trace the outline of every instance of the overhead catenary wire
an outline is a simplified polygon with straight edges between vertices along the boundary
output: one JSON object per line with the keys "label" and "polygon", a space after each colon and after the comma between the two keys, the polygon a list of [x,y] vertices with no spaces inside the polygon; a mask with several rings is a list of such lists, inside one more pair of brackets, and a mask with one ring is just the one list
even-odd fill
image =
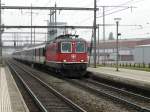
{"label": "overhead catenary wire", "polygon": [[[109,13],[104,15],[106,16],[120,12],[126,10],[130,8],[128,6],[127,8],[122,9]],[[100,18],[104,16],[99,16],[96,18]]]}
{"label": "overhead catenary wire", "polygon": [[[128,6],[127,8],[122,9],[109,13],[104,15],[106,16],[120,12],[126,10],[130,8]],[[94,18],[91,16],[89,17],[88,17],[81,21],[79,22],[84,22],[88,20]],[[96,18],[100,18],[104,16],[99,16]]]}
{"label": "overhead catenary wire", "polygon": [[[116,6],[108,6],[109,7],[116,7],[114,9],[121,7],[125,7],[125,8],[114,11],[107,14],[105,14],[105,16],[117,13],[125,10],[130,8],[134,8],[136,7],[128,6],[124,6],[122,5],[127,5],[129,3],[134,1],[135,0],[130,0],[126,2]],[[136,3],[143,1],[145,0],[137,0]],[[105,12],[109,11],[110,10],[105,10]],[[96,18],[102,17],[104,16],[100,16]],[[84,19],[84,20],[88,20],[90,17],[88,19]],[[99,7],[99,6],[98,5],[98,7]],[[106,7],[107,7],[107,6],[106,6]]]}
{"label": "overhead catenary wire", "polygon": [[[130,3],[131,3],[133,4],[129,4],[132,5],[139,2],[143,1],[145,0],[136,0],[138,1],[132,0],[130,0],[126,2],[121,4],[118,4],[118,6],[122,6],[127,5]],[[107,11],[105,12],[111,11],[117,9],[117,7],[112,8],[104,11]],[[134,2],[135,2],[136,3],[134,3]],[[133,3],[132,3],[132,2],[133,2]]]}
{"label": "overhead catenary wire", "polygon": [[[143,0],[139,0],[137,1],[141,1]],[[132,1],[134,0],[129,0]]]}
{"label": "overhead catenary wire", "polygon": [[[132,5],[131,7],[129,6],[122,6],[125,5],[128,3],[133,1],[134,0],[130,0],[127,2],[123,3],[119,5],[114,6],[115,7],[115,9],[119,7],[126,7],[124,9],[120,9],[116,11],[111,12],[107,14],[105,14],[105,16],[117,13],[123,11],[127,9],[132,8]],[[90,19],[92,19],[92,15],[91,17],[88,17],[81,21],[82,22],[84,22]],[[102,17],[104,16],[99,16],[96,18]],[[114,7],[112,6],[110,6],[110,7]],[[107,12],[107,10],[104,11]],[[141,1],[143,0],[139,0]],[[98,5],[97,7],[99,7]]]}

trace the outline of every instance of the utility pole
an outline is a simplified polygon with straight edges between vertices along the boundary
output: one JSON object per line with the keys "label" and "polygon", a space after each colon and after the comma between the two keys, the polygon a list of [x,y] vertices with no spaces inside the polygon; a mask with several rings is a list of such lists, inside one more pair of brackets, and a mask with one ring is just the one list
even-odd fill
{"label": "utility pole", "polygon": [[99,23],[98,26],[98,63],[99,65],[100,57],[100,43],[99,30]]}
{"label": "utility pole", "polygon": [[45,44],[47,41],[47,34],[45,32]]}
{"label": "utility pole", "polygon": [[50,18],[49,23],[51,23],[51,9],[50,9],[49,20]]}
{"label": "utility pole", "polygon": [[106,58],[105,53],[105,6],[101,7],[103,8],[103,43],[104,47],[103,50],[104,58],[103,63],[105,67],[105,62]]}
{"label": "utility pole", "polygon": [[17,44],[17,48],[19,46],[18,43],[18,33],[14,33],[16,34]]}
{"label": "utility pole", "polygon": [[1,0],[0,1],[0,64],[2,64],[2,30],[1,17]]}
{"label": "utility pole", "polygon": [[[56,11],[57,7],[56,3],[55,2],[54,9],[50,9],[50,14],[48,15],[50,15],[49,19],[50,19],[49,25],[52,25],[56,27],[54,28],[51,29],[55,32],[54,33],[55,37],[57,37],[57,27],[56,29],[57,23],[57,9]],[[49,28],[48,31],[50,30]],[[50,36],[50,31],[49,34]]]}
{"label": "utility pole", "polygon": [[[56,16],[57,18],[56,7],[56,2],[55,4],[55,26],[57,26],[57,19]],[[57,28],[55,29],[56,31],[56,38],[57,36]]]}
{"label": "utility pole", "polygon": [[16,41],[15,32],[13,33],[14,41],[14,46],[16,49]]}
{"label": "utility pole", "polygon": [[32,44],[32,3],[31,5],[31,46]]}
{"label": "utility pole", "polygon": [[97,12],[96,4],[96,0],[94,0],[94,27],[93,25],[94,29],[94,36],[93,34],[94,38],[94,68],[96,68],[96,56],[97,58],[96,51],[96,27],[97,29],[96,22],[96,10]]}
{"label": "utility pole", "polygon": [[34,29],[34,46],[35,44],[35,27]]}

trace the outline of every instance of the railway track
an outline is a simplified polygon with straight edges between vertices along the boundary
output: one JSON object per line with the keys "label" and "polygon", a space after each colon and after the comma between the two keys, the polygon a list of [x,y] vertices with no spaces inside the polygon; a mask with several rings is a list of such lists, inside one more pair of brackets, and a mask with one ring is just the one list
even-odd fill
{"label": "railway track", "polygon": [[[71,83],[80,87],[81,88],[86,89],[86,91],[91,92],[97,95],[103,96],[107,98],[108,98],[114,102],[122,104],[128,106],[130,108],[139,112],[150,112],[150,98],[137,94],[121,89],[117,88],[114,87],[106,84],[95,81],[91,79],[83,79],[79,80],[75,79],[63,79]],[[31,70],[32,73],[35,74],[39,74],[36,72]],[[25,65],[24,67],[26,67]]]}
{"label": "railway track", "polygon": [[20,66],[13,62],[7,61],[9,62],[7,62],[10,68],[14,71],[17,76],[21,81],[22,82],[26,89],[32,97],[37,105],[41,110],[43,112],[87,112],[84,110],[80,107],[74,103],[58,92],[53,88],[48,85],[37,77],[30,72],[22,66]]}
{"label": "railway track", "polygon": [[80,80],[74,79],[70,80],[66,79],[71,83],[76,84],[76,85],[81,87],[82,88],[86,89],[86,90],[98,95],[101,95],[110,99],[115,102],[117,102],[125,105],[139,112],[150,112],[150,98],[140,95],[130,92],[120,89],[116,88],[112,86],[97,82],[91,79],[84,79]]}

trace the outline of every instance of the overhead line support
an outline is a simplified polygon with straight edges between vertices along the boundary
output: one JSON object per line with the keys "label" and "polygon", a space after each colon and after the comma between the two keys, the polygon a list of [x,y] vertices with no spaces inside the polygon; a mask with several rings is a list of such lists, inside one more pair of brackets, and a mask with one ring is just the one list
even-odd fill
{"label": "overhead line support", "polygon": [[32,26],[34,25],[30,26],[17,26],[9,25],[5,25],[1,27],[3,28],[7,28],[5,29],[14,28],[65,28],[76,29],[80,28],[78,29],[91,29],[94,27],[92,26]]}
{"label": "overhead line support", "polygon": [[96,10],[97,12],[96,5],[96,0],[94,0],[94,23],[93,27],[94,31],[93,35],[94,39],[94,68],[96,68],[96,57],[97,59],[96,50],[96,31],[97,27],[96,20]]}
{"label": "overhead line support", "polygon": [[[1,6],[1,9],[21,9],[32,10],[30,9],[37,10],[79,10],[92,11],[94,10],[94,8],[90,8],[76,7],[46,7],[32,6],[34,7],[28,6]],[[99,8],[95,9],[98,10],[98,9]]]}
{"label": "overhead line support", "polygon": [[121,6],[96,6],[99,7],[109,7],[122,8],[136,8],[138,7],[130,6],[123,6],[119,5]]}

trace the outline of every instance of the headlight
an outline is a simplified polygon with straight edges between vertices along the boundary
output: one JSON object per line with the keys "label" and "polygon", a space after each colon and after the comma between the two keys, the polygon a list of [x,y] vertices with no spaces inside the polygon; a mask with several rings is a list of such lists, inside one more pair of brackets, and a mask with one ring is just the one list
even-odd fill
{"label": "headlight", "polygon": [[84,60],[81,60],[81,62],[84,62]]}

